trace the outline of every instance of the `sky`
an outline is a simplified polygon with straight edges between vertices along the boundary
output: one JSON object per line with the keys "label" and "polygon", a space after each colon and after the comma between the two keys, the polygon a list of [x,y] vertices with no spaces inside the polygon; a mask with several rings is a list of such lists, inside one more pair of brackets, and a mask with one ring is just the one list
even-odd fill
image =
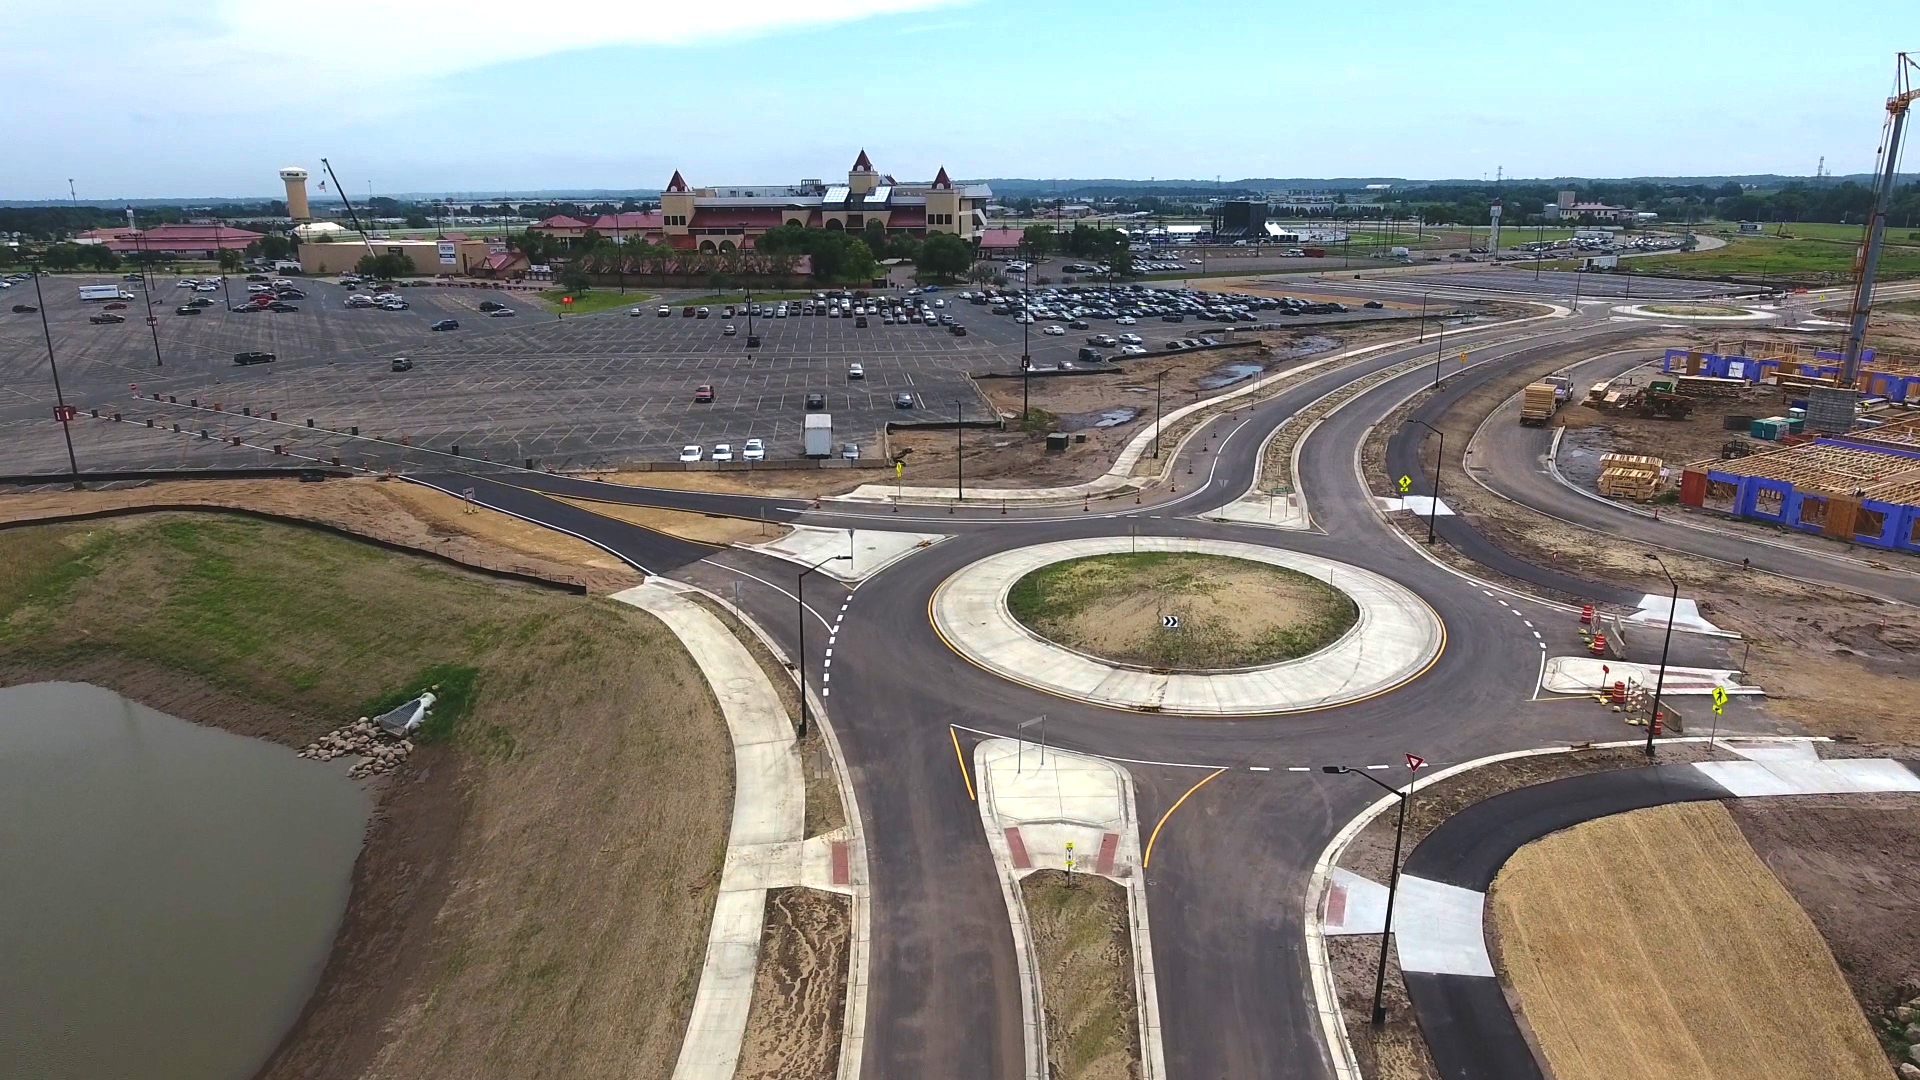
{"label": "sky", "polygon": [[1442,178],[1747,174],[1811,175],[1822,154],[1832,174],[1872,169],[1898,47],[1920,50],[1920,21],[1908,0],[1836,0],[1815,10],[1782,0],[1451,3],[1294,4],[1252,0],[737,0],[721,6],[651,0],[578,0],[552,8],[493,0],[389,0],[385,4],[280,6],[224,0],[154,0],[76,12],[47,0],[0,0],[0,200],[67,197],[69,177],[80,200],[274,195],[280,166],[302,165],[319,177],[326,156],[351,193],[660,188],[676,168],[693,184],[780,183],[842,175],[860,149],[901,180],[926,179],[944,165],[954,177],[1185,178],[1380,176]]}

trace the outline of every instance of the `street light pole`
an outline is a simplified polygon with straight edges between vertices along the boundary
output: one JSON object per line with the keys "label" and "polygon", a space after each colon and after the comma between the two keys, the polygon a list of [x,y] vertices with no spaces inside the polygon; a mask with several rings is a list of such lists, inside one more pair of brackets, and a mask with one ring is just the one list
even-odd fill
{"label": "street light pole", "polygon": [[960,425],[962,420],[962,402],[957,400],[954,403],[956,410],[956,458],[957,480],[957,495],[958,501],[964,501],[964,468],[963,445],[963,429]]}
{"label": "street light pole", "polygon": [[81,483],[74,448],[71,440],[69,415],[58,376],[52,340],[40,281],[41,271],[36,264],[33,274],[37,304],[41,318],[48,354],[51,375],[56,393],[57,415],[60,421],[70,463],[72,486],[79,490]]}
{"label": "street light pole", "polygon": [[1156,372],[1155,400],[1156,404],[1156,418],[1154,432],[1154,444],[1153,456],[1157,461],[1161,455],[1160,443],[1162,410],[1162,385],[1166,369]]}
{"label": "street light pole", "polygon": [[1424,344],[1424,334],[1427,311],[1429,292],[1423,292],[1420,322],[1419,338],[1418,343]]}
{"label": "street light pole", "polygon": [[1427,541],[1430,545],[1435,543],[1439,485],[1440,481],[1440,470],[1444,460],[1444,433],[1426,422],[1410,418],[1404,423],[1414,423],[1426,428],[1438,437],[1439,443],[1437,448],[1435,469],[1432,487],[1429,515],[1429,535]]}
{"label": "street light pole", "polygon": [[1444,351],[1444,341],[1445,329],[1444,314],[1438,320],[1439,325],[1438,340],[1436,351],[1435,368],[1435,386],[1438,386],[1440,379],[1440,365]]}
{"label": "street light pole", "polygon": [[1649,758],[1654,756],[1655,719],[1660,715],[1662,695],[1677,605],[1678,591],[1677,582],[1662,560],[1655,553],[1647,552],[1644,557],[1656,562],[1669,581],[1671,588],[1668,623],[1664,639],[1661,662],[1651,711],[1648,718],[1645,752]]}
{"label": "street light pole", "polygon": [[797,669],[799,673],[800,718],[797,737],[804,738],[808,730],[808,704],[806,692],[805,622],[804,587],[805,578],[829,562],[852,559],[852,555],[836,555],[821,561],[800,572],[797,577],[795,594],[799,617],[799,648],[796,655]]}
{"label": "street light pole", "polygon": [[1403,791],[1381,781],[1369,773],[1338,765],[1321,767],[1324,773],[1360,775],[1384,789],[1400,801],[1394,849],[1390,870],[1388,900],[1381,936],[1370,1022],[1375,1028],[1384,1025],[1386,1013],[1383,999],[1388,939],[1391,933],[1407,811],[1417,779],[1417,769],[1425,764],[1421,758],[1408,754],[1407,759],[1410,774],[1408,785]]}

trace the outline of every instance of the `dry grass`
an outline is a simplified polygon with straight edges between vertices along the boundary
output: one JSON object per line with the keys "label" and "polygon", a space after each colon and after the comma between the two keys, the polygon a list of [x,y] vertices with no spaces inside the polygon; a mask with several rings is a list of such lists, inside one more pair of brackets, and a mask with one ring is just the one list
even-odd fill
{"label": "dry grass", "polygon": [[724,546],[736,543],[761,543],[776,539],[792,530],[789,526],[724,516],[638,506],[604,501],[555,497],[559,500],[590,512],[690,541]]}
{"label": "dry grass", "polygon": [[640,576],[610,554],[586,542],[463,501],[440,491],[413,484],[355,477],[308,485],[288,480],[182,481],[103,491],[41,492],[0,496],[0,521],[22,521],[67,514],[156,505],[196,505],[256,510],[330,525],[372,538],[439,553],[476,566],[523,571],[584,582],[597,592],[611,592],[639,583]]}
{"label": "dry grass", "polygon": [[[357,873],[341,936],[311,1006],[264,1075],[438,1078],[667,1076],[677,1055],[702,958],[731,810],[731,748],[714,698],[691,658],[657,619],[625,606],[487,578],[300,528],[196,514],[161,514],[99,525],[12,529],[0,537],[0,667],[9,679],[83,676],[193,720],[298,744],[336,726],[436,664],[474,671],[478,686],[470,712],[383,804]],[[422,818],[408,794],[436,784],[447,790]],[[371,895],[390,885],[402,898],[385,904]]]}
{"label": "dry grass", "polygon": [[760,958],[736,1080],[833,1080],[837,1073],[843,1024],[851,931],[850,904],[845,896],[795,886],[769,891]]}
{"label": "dry grass", "polygon": [[[1103,555],[1060,562],[1033,571],[1016,582],[1007,599],[1011,612],[1035,631],[1070,648],[1122,662],[1159,668],[1222,669],[1273,663],[1308,654],[1332,642],[1354,625],[1358,610],[1346,595],[1307,575],[1265,563],[1192,553],[1141,552]],[[1167,614],[1180,617],[1181,627],[1167,630],[1162,620]]]}
{"label": "dry grass", "polygon": [[1503,868],[1490,897],[1503,968],[1558,1080],[1617,1080],[1622,1077],[1704,1080],[1885,1078],[1887,1063],[1824,942],[1809,919],[1750,848],[1723,805],[1688,802],[1595,820],[1525,846]]}
{"label": "dry grass", "polygon": [[1116,882],[1086,874],[1069,876],[1062,871],[1041,870],[1023,879],[1021,884],[1037,956],[1048,1043],[1049,1073],[1058,1080],[1130,1080],[1140,1075],[1140,1049],[1126,890]]}

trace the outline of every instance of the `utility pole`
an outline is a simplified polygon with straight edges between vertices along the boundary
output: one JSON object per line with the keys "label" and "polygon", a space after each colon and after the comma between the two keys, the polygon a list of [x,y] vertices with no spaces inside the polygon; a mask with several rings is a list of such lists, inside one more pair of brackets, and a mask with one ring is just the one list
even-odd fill
{"label": "utility pole", "polygon": [[1645,752],[1649,758],[1653,757],[1656,720],[1660,715],[1664,681],[1676,612],[1678,593],[1677,581],[1656,554],[1649,552],[1644,557],[1656,562],[1669,581],[1671,589],[1668,623],[1663,644],[1662,656],[1651,711],[1648,716]]}
{"label": "utility pole", "polygon": [[70,463],[72,487],[77,490],[82,486],[70,432],[70,421],[73,415],[66,405],[58,376],[54,350],[40,280],[41,273],[39,265],[35,265],[33,276],[37,301],[47,348],[50,370],[56,393],[56,417],[60,421]]}

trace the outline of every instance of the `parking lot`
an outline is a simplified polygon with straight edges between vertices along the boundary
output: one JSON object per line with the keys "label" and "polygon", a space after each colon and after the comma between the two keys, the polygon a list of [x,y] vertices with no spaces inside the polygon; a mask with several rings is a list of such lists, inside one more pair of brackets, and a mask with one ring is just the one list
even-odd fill
{"label": "parking lot", "polygon": [[[173,306],[191,294],[164,278],[154,302],[164,366],[157,366],[138,286],[124,324],[97,326],[86,321],[99,307],[77,302],[75,287],[112,278],[47,278],[47,313],[68,401],[84,411],[72,430],[84,468],[255,464],[281,444],[294,454],[376,464],[421,459],[420,449],[516,462],[531,458],[552,466],[598,466],[633,460],[673,460],[683,444],[766,440],[770,462],[799,455],[805,396],[823,392],[836,442],[870,443],[883,422],[902,420],[986,415],[968,373],[1018,365],[1018,328],[1002,320],[979,320],[966,338],[939,327],[869,324],[815,315],[753,320],[762,345],[749,351],[744,317],[737,336],[726,338],[718,308],[709,319],[655,316],[652,302],[635,318],[623,308],[560,320],[525,299],[489,290],[430,287],[398,290],[412,310],[346,309],[340,285],[302,280],[309,297],[296,313],[229,313],[219,304],[197,316],[173,316]],[[55,471],[65,466],[38,315],[7,314],[0,324],[0,437],[13,471]],[[486,319],[476,307],[490,297],[517,307],[517,319]],[[256,350],[275,353],[274,363],[235,367],[233,353]],[[460,319],[462,329],[437,334],[426,327],[443,316]],[[111,424],[85,416],[94,407],[138,423]],[[694,403],[694,389],[713,385],[713,403]],[[390,370],[397,355],[413,359],[412,371]],[[860,361],[866,378],[851,381],[846,366]],[[895,393],[912,394],[913,408],[895,408]],[[157,391],[178,403],[151,401]]]}

